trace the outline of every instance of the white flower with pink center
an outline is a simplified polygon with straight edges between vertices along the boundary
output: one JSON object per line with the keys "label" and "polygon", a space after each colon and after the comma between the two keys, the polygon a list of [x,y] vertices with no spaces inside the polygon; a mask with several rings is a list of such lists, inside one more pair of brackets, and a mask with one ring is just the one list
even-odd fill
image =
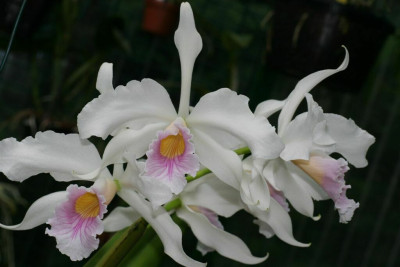
{"label": "white flower with pink center", "polygon": [[178,117],[166,130],[158,132],[157,137],[150,145],[146,154],[147,158],[144,175],[152,177],[167,185],[170,188],[171,192],[176,194],[182,191],[186,183],[185,174],[195,176],[200,166],[198,157],[195,153],[194,145],[191,142],[191,135],[189,130],[182,119]]}
{"label": "white flower with pink center", "polygon": [[55,216],[47,221],[51,228],[46,229],[46,234],[55,237],[57,242],[57,248],[64,254],[70,257],[74,261],[81,260],[88,257],[92,252],[98,248],[99,242],[97,235],[101,234],[104,230],[102,222],[103,216],[107,211],[105,200],[104,196],[97,193],[94,189],[82,187],[75,185],[71,185],[67,188],[68,196],[68,200],[55,209]]}
{"label": "white flower with pink center", "polygon": [[[353,200],[346,197],[346,190],[351,187],[345,184],[344,175],[348,169],[347,162],[343,159],[333,159],[329,155],[334,152],[341,153],[354,167],[363,167],[367,165],[366,155],[368,148],[374,143],[375,138],[365,131],[361,129],[351,120],[335,114],[325,114],[308,92],[322,80],[346,68],[349,60],[347,49],[345,49],[346,55],[342,64],[336,69],[319,71],[309,75],[301,80],[285,101],[270,100],[259,104],[256,110],[255,115],[266,117],[281,109],[278,120],[278,134],[285,145],[285,149],[281,153],[279,158],[264,162],[262,173],[272,187],[281,191],[295,209],[304,215],[317,219],[320,217],[314,215],[313,199],[317,200],[332,199],[340,216],[340,222],[345,223],[351,220],[355,209],[360,205]],[[296,109],[305,96],[307,100],[309,111],[298,115],[293,119]]]}
{"label": "white flower with pink center", "polygon": [[[189,108],[192,74],[195,61],[203,46],[201,37],[196,29],[192,9],[188,3],[181,3],[180,20],[174,39],[179,54],[181,67],[181,94],[178,112],[176,110],[166,90],[154,80],[131,81],[125,86],[119,86],[114,90],[112,83],[112,64],[104,63],[99,70],[97,86],[100,96],[86,105],[78,116],[78,128],[82,138],[96,136],[104,138],[113,135],[103,154],[103,168],[111,164],[124,162],[124,153],[134,154],[137,160],[147,154],[148,160],[143,176],[163,183],[172,193],[179,194],[186,184],[185,174],[195,175],[200,164],[209,169],[222,181],[235,188],[239,188],[242,175],[241,159],[233,150],[245,146],[249,147],[255,156],[265,159],[276,158],[282,150],[283,146],[274,129],[265,118],[254,116],[248,105],[248,98],[227,88],[223,88],[204,95],[192,109]],[[92,177],[98,174],[99,170],[94,171],[82,177]]]}
{"label": "white flower with pink center", "polygon": [[[91,252],[97,249],[99,240],[95,237],[103,232],[103,215],[107,211],[106,206],[117,193],[117,187],[108,170],[104,169],[100,174],[92,179],[94,183],[90,188],[80,187],[76,185],[70,185],[67,190],[48,194],[40,198],[31,205],[21,223],[14,225],[6,225],[0,224],[1,228],[13,230],[28,230],[45,223],[50,224],[50,228],[45,230],[47,234],[56,238],[58,249],[73,260],[80,260],[89,256]],[[88,141],[80,139],[78,134],[60,134],[49,131],[37,133],[35,137],[28,137],[20,142],[11,137],[0,142],[0,170],[11,180],[21,182],[30,177],[40,173],[50,173],[56,181],[71,181],[80,179],[72,174],[76,172],[86,172],[101,165],[102,161],[95,146]]]}

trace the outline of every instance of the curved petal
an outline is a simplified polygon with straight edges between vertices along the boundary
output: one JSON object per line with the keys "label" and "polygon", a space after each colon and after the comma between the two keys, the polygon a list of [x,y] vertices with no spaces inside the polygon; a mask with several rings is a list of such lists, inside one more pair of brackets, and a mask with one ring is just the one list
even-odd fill
{"label": "curved petal", "polygon": [[278,133],[281,134],[285,129],[291,120],[296,110],[300,103],[303,99],[306,93],[310,91],[319,83],[328,77],[347,68],[349,60],[349,55],[347,49],[343,46],[345,50],[345,57],[341,65],[336,69],[328,69],[315,72],[307,76],[298,82],[294,89],[290,94],[287,99],[285,104],[280,113],[278,120]]}
{"label": "curved petal", "polygon": [[[225,87],[214,92],[204,95],[193,109],[186,121],[191,129],[199,129],[213,138],[223,144],[223,139],[227,136],[232,135],[244,141],[246,145],[250,148],[254,157],[266,159],[271,159],[276,158],[283,149],[283,145],[276,133],[275,130],[264,117],[254,115],[248,107],[248,103],[249,99],[245,96],[239,95],[235,92]],[[231,146],[227,148],[233,149]]]}
{"label": "curved petal", "polygon": [[129,226],[142,216],[131,207],[116,207],[103,221],[104,231],[107,232],[115,232],[125,228]]}
{"label": "curved petal", "polygon": [[215,212],[219,215],[226,217],[230,217],[231,216],[243,208],[238,191],[234,189],[226,184],[222,182],[213,174],[208,174],[208,175],[189,183],[181,194],[181,199],[184,204],[189,205],[205,207]]}
{"label": "curved petal", "polygon": [[257,224],[259,226],[259,230],[260,234],[264,235],[266,238],[270,238],[274,236],[275,234],[272,228],[266,223],[260,220],[254,220],[253,223]]}
{"label": "curved petal", "polygon": [[202,49],[202,41],[201,37],[197,31],[195,25],[193,14],[191,7],[189,3],[182,3],[180,7],[180,17],[179,24],[174,36],[174,40],[179,54],[181,65],[182,80],[181,85],[181,95],[179,107],[179,116],[186,117],[189,113],[190,90],[191,84],[192,73],[195,61],[198,55]]}
{"label": "curved petal", "polygon": [[257,116],[262,116],[266,118],[267,118],[278,111],[282,109],[285,104],[285,100],[281,101],[277,100],[267,100],[258,104],[255,110],[254,114]]}
{"label": "curved petal", "polygon": [[[294,246],[305,247],[310,246],[310,244],[305,244],[298,241],[293,237],[291,220],[289,215],[282,206],[273,199],[271,199],[270,208],[268,212],[260,210],[254,207],[249,207],[252,214],[265,223],[268,224],[273,231],[280,239],[289,244]],[[267,238],[271,237],[270,232],[268,232]],[[264,233],[260,231],[260,233]]]}
{"label": "curved petal", "polygon": [[124,153],[128,152],[138,158],[142,157],[147,151],[152,140],[156,138],[156,133],[160,130],[167,126],[167,124],[163,122],[159,123],[155,123],[147,125],[140,129],[139,130],[125,129],[120,132],[110,140],[106,147],[104,151],[103,158],[103,167],[114,163],[118,163],[121,159]]}
{"label": "curved petal", "polygon": [[104,62],[101,66],[98,73],[96,84],[96,89],[102,94],[106,93],[107,92],[112,92],[114,89],[112,82],[113,76],[113,65],[112,63],[108,63]]}
{"label": "curved petal", "polygon": [[58,181],[68,181],[77,180],[77,177],[72,175],[73,172],[86,173],[101,166],[101,159],[95,146],[88,141],[80,139],[78,134],[68,134],[68,135],[56,133],[52,131],[37,132],[34,138],[28,137],[20,142],[13,138],[6,139],[0,142],[0,171],[4,173],[10,180],[22,182],[24,180],[40,173],[49,173]]}
{"label": "curved petal", "polygon": [[[311,151],[314,147],[313,140],[316,134],[320,140],[330,138],[322,138],[327,135],[327,131],[326,127],[318,127],[326,121],[321,107],[315,102],[310,94],[306,95],[308,107],[308,112],[298,115],[294,120],[289,123],[284,132],[279,132],[285,147],[280,156],[286,161],[297,159],[301,159],[308,160]],[[325,146],[332,146],[334,143],[334,139],[329,142],[325,142]]]}
{"label": "curved petal", "polygon": [[293,178],[286,165],[287,164],[293,164],[282,160],[275,160],[268,163],[264,169],[263,174],[272,185],[276,188],[283,192],[285,197],[288,199],[291,204],[297,211],[306,216],[313,218],[315,220],[320,218],[318,217],[314,217],[313,214],[314,208],[313,201],[309,193]]}
{"label": "curved petal", "polygon": [[353,165],[358,168],[367,166],[368,162],[365,157],[368,149],[375,141],[375,138],[367,132],[356,125],[352,119],[347,119],[341,116],[334,114],[325,114],[326,119],[327,123],[328,132],[336,142],[335,151],[341,154]]}
{"label": "curved petal", "polygon": [[132,190],[121,189],[119,193],[120,197],[124,200],[139,213],[140,213],[147,222],[151,225],[158,235],[164,246],[164,252],[181,265],[188,266],[205,266],[205,264],[194,260],[185,254],[182,245],[182,233],[180,228],[173,221],[167,211],[161,207],[155,212],[153,210],[150,203],[141,197],[135,192]]}
{"label": "curved petal", "polygon": [[245,264],[256,264],[264,261],[268,257],[268,253],[265,257],[256,257],[251,254],[251,252],[243,241],[236,236],[222,230],[216,227],[202,214],[189,211],[186,207],[183,207],[177,211],[177,215],[189,224],[194,234],[200,242],[209,247],[214,249],[223,256]]}
{"label": "curved petal", "polygon": [[134,81],[128,83],[126,87],[122,86],[109,93],[101,95],[86,105],[78,116],[78,128],[82,138],[87,138],[91,136],[98,136],[104,139],[109,135],[122,127],[129,125],[129,128],[138,129],[149,123],[165,122],[169,124],[177,117],[176,112],[167,92],[162,86],[155,81],[150,79],[144,79],[140,82]]}
{"label": "curved petal", "polygon": [[29,208],[22,222],[16,225],[11,225],[11,226],[0,224],[0,227],[5,229],[12,230],[26,230],[31,229],[47,222],[50,217],[54,216],[54,211],[56,207],[67,199],[67,191],[59,191],[61,192],[56,192],[42,197],[35,201]]}
{"label": "curved petal", "polygon": [[193,142],[195,146],[195,151],[199,158],[201,164],[202,164],[209,169],[220,179],[225,183],[231,186],[236,189],[239,189],[239,182],[242,176],[242,170],[240,157],[236,153],[231,150],[227,149],[223,147],[209,136],[199,130],[195,129],[191,129],[193,136]]}

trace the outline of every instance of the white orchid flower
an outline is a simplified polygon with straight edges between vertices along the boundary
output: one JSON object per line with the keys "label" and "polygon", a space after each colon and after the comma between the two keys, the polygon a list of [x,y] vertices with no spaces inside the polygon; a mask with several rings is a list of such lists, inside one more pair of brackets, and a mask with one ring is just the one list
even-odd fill
{"label": "white orchid flower", "polygon": [[257,264],[267,259],[268,255],[261,257],[256,257],[252,255],[250,250],[242,240],[236,236],[224,231],[222,223],[218,220],[218,216],[229,217],[238,211],[244,208],[237,190],[227,185],[216,178],[212,173],[188,184],[184,191],[181,193],[180,198],[182,202],[182,206],[177,211],[177,215],[188,224],[199,242],[197,248],[203,255],[211,251],[216,251],[223,256],[245,264]]}
{"label": "white orchid flower", "polygon": [[119,207],[113,210],[110,214],[104,221],[105,231],[118,231],[129,226],[142,216],[149,223],[157,234],[162,242],[164,247],[164,252],[178,263],[185,266],[205,266],[205,264],[192,259],[184,252],[182,244],[182,232],[178,225],[175,224],[170,215],[163,206],[157,206],[157,209],[154,208],[154,204],[147,200],[146,191],[142,188],[148,186],[160,194],[161,199],[171,194],[162,190],[162,185],[154,183],[150,185],[144,185],[140,174],[145,167],[145,163],[141,161],[137,162],[134,157],[127,152],[124,156],[128,163],[125,171],[119,180],[122,189],[117,193],[124,201],[130,205],[129,207]]}
{"label": "white orchid flower", "polygon": [[[219,179],[238,190],[242,175],[241,160],[233,150],[241,146],[248,146],[253,154],[260,158],[267,159],[276,158],[282,150],[283,146],[276,134],[274,129],[264,117],[254,115],[248,107],[248,98],[229,89],[225,88],[204,95],[189,114],[190,87],[194,62],[202,48],[202,40],[196,29],[191,6],[187,3],[182,3],[180,11],[180,21],[175,36],[175,42],[180,57],[182,76],[181,96],[178,113],[175,109],[166,90],[154,80],[131,81],[125,86],[119,86],[114,90],[112,83],[112,64],[104,63],[100,69],[97,83],[97,87],[101,95],[85,106],[78,118],[78,127],[82,138],[93,136],[105,138],[110,134],[114,136],[105,150],[103,157],[103,167],[122,160],[121,154],[127,151],[134,154],[139,158],[146,154],[147,160],[143,174],[165,185],[171,193],[179,194],[186,184],[185,174],[195,175],[201,164],[216,174]],[[92,177],[100,171],[96,170],[81,177]]]}
{"label": "white orchid flower", "polygon": [[[359,168],[368,165],[365,156],[368,149],[374,142],[374,137],[357,126],[354,121],[335,114],[325,114],[308,93],[312,88],[324,79],[346,68],[349,60],[347,49],[344,61],[337,69],[318,71],[302,79],[285,101],[276,101],[270,100],[259,104],[255,112],[256,115],[267,117],[278,110],[282,108],[278,121],[278,134],[286,146],[279,158],[267,162],[263,171],[263,176],[276,188],[284,192],[285,196],[296,210],[307,216],[317,219],[313,214],[313,203],[312,199],[321,200],[329,198],[333,200],[340,216],[340,222],[345,223],[351,220],[355,209],[359,206],[354,200],[346,198],[346,190],[351,187],[345,184],[344,173],[349,169],[347,161],[342,158],[337,160],[329,156],[333,152],[341,153],[352,165]],[[305,96],[308,104],[308,111],[297,116],[292,120],[294,114],[298,106]]]}
{"label": "white orchid flower", "polygon": [[260,233],[269,238],[276,234],[281,240],[293,246],[306,247],[310,245],[298,241],[293,237],[292,224],[289,214],[289,206],[283,192],[273,187],[259,172],[261,162],[251,156],[243,160],[243,178],[240,190],[240,194],[244,205],[245,210],[257,218],[254,222],[259,225],[259,229]]}
{"label": "white orchid flower", "polygon": [[[47,234],[56,238],[58,250],[73,260],[81,260],[88,257],[99,245],[99,241],[96,236],[102,233],[104,228],[102,220],[104,215],[107,211],[107,207],[117,192],[117,186],[108,170],[104,169],[98,176],[93,179],[94,183],[90,188],[79,186],[72,184],[66,190],[49,194],[40,198],[31,205],[21,223],[10,226],[0,224],[1,228],[13,230],[24,230],[31,229],[44,223],[50,224],[50,228],[46,229]],[[79,180],[72,173],[86,171],[98,167],[102,161],[95,146],[89,142],[81,139],[78,134],[58,134],[50,131],[36,133],[35,138],[29,137],[19,142],[13,138],[4,139],[0,143],[0,169],[10,180],[21,182],[30,177],[42,173],[50,173],[56,181],[68,181]]]}
{"label": "white orchid flower", "polygon": [[[230,217],[239,210],[243,208],[238,191],[227,185],[216,178],[215,175],[208,175],[190,183],[180,194],[181,206],[176,210],[176,214],[188,224],[199,241],[198,249],[203,253],[215,250],[220,254],[228,258],[247,264],[256,264],[265,260],[269,256],[261,257],[254,257],[243,241],[237,237],[223,230],[223,226],[218,219],[218,215],[226,217]],[[117,231],[131,225],[138,217],[138,212],[150,223],[159,236],[164,246],[165,253],[172,257],[175,261],[186,266],[195,266],[194,263],[189,264],[188,259],[182,248],[182,234],[180,230],[172,220],[168,212],[162,206],[154,210],[151,203],[145,200],[145,197],[136,190],[140,185],[140,173],[144,166],[144,162],[137,162],[131,161],[134,157],[128,156],[128,166],[124,176],[120,181],[122,189],[120,195],[131,206],[126,208],[118,208],[111,212],[113,221],[116,217],[121,218],[121,223],[112,230]],[[104,221],[107,226],[110,220],[108,216]]]}

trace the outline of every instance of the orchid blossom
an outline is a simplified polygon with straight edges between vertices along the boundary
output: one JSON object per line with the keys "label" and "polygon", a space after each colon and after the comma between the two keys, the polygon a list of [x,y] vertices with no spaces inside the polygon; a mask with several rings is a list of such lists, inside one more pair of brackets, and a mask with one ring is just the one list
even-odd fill
{"label": "orchid blossom", "polygon": [[[126,208],[118,207],[102,221],[103,217],[107,211],[107,206],[117,193],[132,207],[129,212],[130,218],[136,219],[143,217],[152,225],[164,242],[167,254],[183,265],[196,266],[203,266],[203,264],[193,260],[184,253],[180,239],[181,231],[165,210],[158,209],[155,215],[152,205],[140,192],[157,191],[157,184],[148,184],[139,173],[139,168],[143,169],[145,165],[137,163],[138,167],[130,167],[135,165],[131,164],[124,170],[121,164],[115,164],[112,176],[106,167],[98,176],[93,179],[94,183],[91,187],[87,188],[73,184],[68,186],[66,191],[56,192],[42,197],[32,204],[21,223],[11,226],[0,224],[2,228],[13,230],[24,230],[31,229],[44,223],[50,224],[50,228],[46,229],[46,234],[56,237],[57,248],[73,260],[81,260],[88,257],[99,246],[99,240],[95,237],[105,231],[114,231],[122,229],[121,225],[126,227]],[[80,179],[73,173],[86,171],[90,168],[97,168],[102,161],[94,145],[87,141],[81,140],[77,134],[64,135],[49,131],[36,133],[35,138],[29,137],[19,142],[12,138],[6,139],[0,142],[0,170],[11,180],[21,182],[31,176],[41,173],[49,173],[58,181],[72,181]],[[162,189],[159,194],[165,194]]]}
{"label": "orchid blossom", "polygon": [[[57,248],[73,260],[81,260],[88,257],[99,245],[99,241],[96,236],[103,232],[102,218],[107,211],[107,205],[111,202],[117,191],[117,186],[108,170],[104,169],[98,176],[93,179],[94,183],[90,188],[74,185],[69,185],[66,190],[49,194],[40,198],[31,205],[21,223],[10,226],[0,224],[1,228],[13,230],[24,230],[31,229],[44,223],[50,224],[50,228],[46,229],[46,234],[56,237]],[[56,181],[69,181],[79,180],[72,173],[86,171],[101,164],[101,159],[94,145],[87,141],[81,140],[77,134],[64,135],[49,131],[36,133],[35,138],[29,137],[19,142],[13,138],[9,138],[0,142],[0,169],[10,180],[21,182],[30,177],[42,173],[50,173]]]}
{"label": "orchid blossom", "polygon": [[[229,217],[244,207],[241,203],[240,196],[236,190],[217,179],[214,175],[207,175],[198,180],[192,182],[181,192],[180,196],[181,206],[177,208],[176,213],[182,220],[186,221],[199,241],[198,248],[203,254],[214,250],[226,257],[247,264],[256,264],[265,260],[269,256],[261,257],[254,257],[241,239],[223,230],[223,226],[218,219],[218,215]],[[127,157],[128,165],[125,173],[120,181],[122,189],[120,195],[131,206],[124,208],[118,208],[112,211],[111,216],[106,218],[104,222],[107,226],[110,220],[115,220],[115,218],[121,218],[117,228],[113,223],[114,228],[106,227],[106,230],[112,230],[117,231],[130,225],[138,219],[138,211],[146,219],[158,234],[164,246],[165,253],[171,256],[177,262],[186,266],[195,266],[200,263],[187,262],[190,260],[183,251],[181,242],[182,234],[180,230],[172,220],[169,214],[165,211],[164,207],[159,207],[154,211],[150,202],[145,200],[144,196],[139,193],[140,183],[140,173],[145,167],[143,162],[135,162],[132,156]]]}
{"label": "orchid blossom", "polygon": [[254,222],[259,225],[259,229],[260,233],[269,238],[275,234],[283,241],[293,246],[306,247],[310,245],[298,241],[293,237],[292,228],[292,223],[289,214],[289,207],[283,192],[273,187],[261,174],[258,170],[258,161],[250,156],[243,161],[243,178],[240,190],[241,199],[242,199],[245,210],[257,218]]}
{"label": "orchid blossom", "polygon": [[[124,162],[121,154],[127,151],[139,157],[147,156],[143,175],[165,185],[172,194],[180,194],[187,182],[184,175],[194,176],[202,165],[211,170],[220,179],[227,184],[238,189],[242,175],[241,161],[238,155],[232,150],[241,147],[248,146],[253,154],[260,158],[267,159],[276,158],[282,150],[283,146],[273,128],[264,117],[254,115],[248,107],[248,98],[229,89],[225,88],[204,95],[193,109],[189,113],[190,87],[194,62],[202,48],[202,40],[196,29],[192,11],[189,3],[182,3],[180,11],[180,19],[178,28],[175,34],[175,42],[180,58],[182,77],[180,105],[177,113],[166,90],[154,80],[131,81],[125,86],[119,86],[114,90],[112,83],[112,65],[106,62],[100,67],[97,83],[100,96],[85,106],[78,117],[78,128],[82,138],[93,136],[105,138],[109,135],[114,136],[106,148],[103,157],[103,168],[110,164]],[[99,169],[86,174],[82,172],[82,177],[92,177],[98,174]]]}
{"label": "orchid blossom", "polygon": [[[176,111],[167,92],[159,83],[151,79],[135,80],[114,89],[112,63],[102,63],[98,74],[96,87],[101,94],[85,106],[78,116],[79,134],[58,134],[51,131],[40,132],[19,142],[13,137],[0,141],[0,170],[9,180],[21,182],[37,174],[48,173],[58,182],[84,181],[93,184],[87,187],[70,184],[66,190],[45,195],[31,205],[21,223],[14,225],[0,224],[1,228],[13,230],[28,230],[47,222],[46,234],[55,237],[58,250],[74,261],[86,258],[100,245],[97,236],[105,231],[112,232],[122,230],[142,217],[157,233],[164,247],[164,252],[182,266],[206,266],[186,255],[182,243],[182,231],[171,217],[173,213],[187,223],[198,240],[198,249],[203,255],[213,250],[228,258],[246,264],[258,264],[269,256],[255,257],[240,238],[225,231],[219,216],[228,218],[242,209],[253,216],[261,234],[268,238],[274,235],[290,245],[304,247],[309,245],[296,240],[293,235],[289,204],[300,213],[315,219],[313,200],[332,199],[343,224],[349,222],[359,204],[345,195],[350,186],[345,184],[344,175],[349,169],[348,162],[358,168],[367,166],[365,155],[375,139],[352,121],[338,115],[324,113],[308,92],[324,79],[346,68],[349,58],[347,50],[343,62],[337,69],[319,71],[302,79],[285,101],[270,100],[260,103],[254,113],[249,109],[247,97],[225,88],[204,95],[193,108],[189,106],[192,75],[195,61],[202,49],[202,39],[196,29],[192,9],[188,3],[181,3],[179,25],[174,38],[179,55],[181,68],[181,93],[179,107]],[[85,139],[94,136],[105,138],[112,136],[106,146],[102,158],[94,145]],[[109,204],[118,195],[128,206],[115,208],[107,215]],[[268,117],[279,111],[278,131],[268,123]],[[293,117],[303,98],[307,99],[308,111]],[[240,156],[234,150],[240,148],[252,155]],[[333,159],[332,153],[340,153],[345,158]],[[112,175],[108,168],[111,164],[113,169]]]}
{"label": "orchid blossom", "polygon": [[[161,206],[154,207],[154,203],[147,200],[146,192],[152,192],[152,196],[157,195],[161,199],[170,194],[170,192],[163,190],[163,184],[152,183],[148,184],[142,180],[144,178],[140,175],[143,171],[146,164],[142,161],[136,161],[135,156],[129,153],[125,153],[124,157],[128,163],[123,175],[120,177],[119,182],[121,189],[118,194],[124,201],[130,205],[129,207],[119,207],[113,210],[110,214],[104,221],[106,231],[118,231],[134,223],[138,218],[143,217],[153,228],[161,240],[164,246],[164,252],[177,262],[185,266],[205,266],[205,264],[194,260],[187,256],[183,249],[182,242],[182,232],[178,225],[173,221],[169,213]],[[147,190],[143,189],[147,187]]]}
{"label": "orchid blossom", "polygon": [[235,213],[244,208],[237,190],[223,183],[212,174],[210,174],[190,183],[180,195],[182,205],[177,211],[177,216],[187,223],[198,240],[197,249],[204,255],[209,252],[214,250],[223,256],[245,264],[256,264],[262,262],[267,259],[268,255],[261,257],[254,257],[244,242],[236,236],[225,231],[221,222],[219,220],[217,216],[230,217]]}
{"label": "orchid blossom", "polygon": [[[333,152],[341,153],[352,165],[359,168],[368,165],[365,156],[368,149],[374,142],[374,137],[360,128],[351,120],[335,114],[325,114],[308,93],[311,89],[324,79],[346,68],[349,60],[347,49],[345,49],[346,55],[343,62],[337,69],[318,71],[302,79],[285,101],[270,100],[259,104],[255,112],[256,115],[266,117],[281,109],[278,121],[278,135],[286,146],[278,159],[267,161],[262,170],[263,175],[273,187],[283,191],[284,195],[295,209],[305,215],[318,220],[319,216],[313,217],[313,203],[312,199],[321,200],[329,198],[333,200],[340,217],[340,222],[345,223],[351,220],[355,209],[359,206],[354,200],[346,198],[346,191],[351,186],[345,184],[344,177],[345,172],[349,169],[347,161],[343,158],[335,159],[329,156]],[[308,111],[297,116],[292,120],[294,114],[298,106],[305,96],[308,104]]]}

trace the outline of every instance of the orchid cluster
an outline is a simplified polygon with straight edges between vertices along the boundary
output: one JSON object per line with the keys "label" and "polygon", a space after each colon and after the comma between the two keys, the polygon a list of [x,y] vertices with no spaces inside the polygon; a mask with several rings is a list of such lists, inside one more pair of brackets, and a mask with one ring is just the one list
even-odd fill
{"label": "orchid cluster", "polygon": [[[202,40],[196,29],[192,11],[189,3],[181,3],[180,20],[174,39],[179,53],[182,73],[181,96],[178,112],[174,107],[166,90],[153,79],[134,80],[114,88],[112,64],[104,62],[99,71],[96,86],[100,95],[85,106],[77,118],[79,134],[62,134],[51,131],[40,132],[21,141],[11,138],[0,141],[0,169],[10,180],[21,182],[40,173],[48,173],[58,182],[88,181],[94,183],[89,187],[72,184],[63,191],[43,196],[31,205],[21,223],[9,226],[0,223],[0,227],[13,230],[26,230],[45,223],[49,225],[45,233],[56,238],[58,250],[74,261],[86,258],[99,246],[98,235],[105,231],[114,232],[125,228],[143,217],[159,236],[164,246],[164,251],[178,263],[185,266],[205,266],[190,257],[183,250],[181,228],[170,218],[174,214],[186,222],[198,240],[198,250],[204,254],[214,250],[223,256],[248,265],[263,262],[268,256],[255,257],[240,238],[225,231],[218,217],[230,217],[242,209],[253,216],[261,234],[268,238],[274,235],[290,245],[304,247],[310,245],[296,240],[293,235],[289,207],[314,220],[320,219],[314,213],[313,200],[331,199],[342,223],[349,222],[359,204],[345,195],[350,186],[343,180],[349,163],[358,168],[367,166],[365,155],[374,138],[351,120],[335,114],[324,113],[308,92],[327,77],[345,69],[350,59],[347,50],[342,64],[336,69],[318,71],[302,79],[285,101],[268,100],[259,104],[254,112],[249,109],[247,97],[225,88],[204,95],[194,107],[189,106],[192,73],[195,61],[202,48]],[[102,157],[88,138],[96,136],[108,140]],[[117,195],[127,204],[108,211],[109,205]],[[307,100],[308,110],[294,117],[297,109],[303,99]],[[268,117],[279,111],[277,130],[269,123]],[[340,153],[344,158],[336,159],[331,157],[331,153]],[[165,206],[172,202],[176,204],[168,212]]]}

